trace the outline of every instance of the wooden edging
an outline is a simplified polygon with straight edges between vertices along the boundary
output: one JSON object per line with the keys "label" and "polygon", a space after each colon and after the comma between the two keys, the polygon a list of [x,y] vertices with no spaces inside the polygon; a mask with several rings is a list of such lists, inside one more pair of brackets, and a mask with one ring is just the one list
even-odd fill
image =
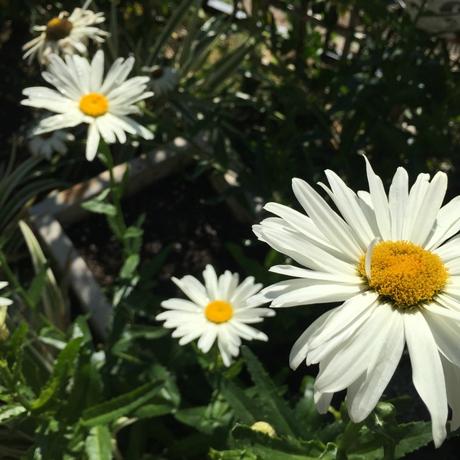
{"label": "wooden edging", "polygon": [[[90,314],[90,323],[97,335],[103,339],[107,337],[107,329],[111,322],[112,307],[85,261],[79,254],[72,242],[65,232],[63,226],[75,223],[87,213],[80,205],[84,202],[93,198],[109,186],[109,172],[105,171],[97,176],[63,191],[51,193],[48,197],[29,209],[29,215],[32,226],[56,265],[57,269],[67,278],[84,311]],[[127,172],[125,195],[136,193],[157,180],[166,176],[178,170],[191,160],[191,156],[183,154],[188,150],[189,145],[183,138],[177,138],[173,143],[163,148],[159,148],[148,154],[119,165],[114,168],[114,176],[116,181],[121,181]]]}

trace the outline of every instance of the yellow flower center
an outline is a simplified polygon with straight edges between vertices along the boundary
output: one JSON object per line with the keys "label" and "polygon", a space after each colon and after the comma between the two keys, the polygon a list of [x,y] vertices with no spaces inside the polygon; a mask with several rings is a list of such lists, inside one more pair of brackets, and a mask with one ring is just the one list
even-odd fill
{"label": "yellow flower center", "polygon": [[395,307],[402,310],[417,306],[422,303],[430,300],[445,287],[448,277],[448,271],[438,255],[432,253],[413,243],[406,241],[385,241],[375,244],[371,257],[370,277],[367,276],[365,268],[365,255],[361,258],[358,268],[359,274],[367,280],[368,285],[383,297],[393,302]]}
{"label": "yellow flower center", "polygon": [[81,97],[79,104],[79,109],[85,114],[94,117],[98,117],[104,115],[108,111],[109,103],[107,98],[103,94],[97,93],[89,93]]}
{"label": "yellow flower center", "polygon": [[66,37],[69,35],[73,27],[72,22],[65,18],[55,17],[48,21],[46,29],[46,37],[48,40],[57,41]]}
{"label": "yellow flower center", "polygon": [[219,324],[229,321],[233,316],[233,309],[232,305],[228,302],[221,300],[214,300],[207,305],[205,309],[205,315],[208,321]]}

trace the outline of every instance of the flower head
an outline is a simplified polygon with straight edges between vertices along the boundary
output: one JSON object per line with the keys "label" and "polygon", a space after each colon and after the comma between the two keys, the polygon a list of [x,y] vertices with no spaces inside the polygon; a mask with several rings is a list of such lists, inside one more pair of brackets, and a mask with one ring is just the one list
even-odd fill
{"label": "flower head", "polygon": [[125,59],[121,58],[116,59],[104,79],[104,53],[100,50],[95,55],[91,62],[79,55],[66,56],[64,60],[56,55],[51,56],[48,70],[42,73],[43,78],[57,89],[42,87],[27,88],[22,92],[28,98],[20,102],[24,105],[46,109],[57,114],[41,120],[33,134],[40,134],[85,123],[89,124],[86,152],[86,156],[89,161],[93,160],[97,152],[100,136],[108,143],[118,142],[123,143],[127,140],[125,132],[135,135],[141,135],[145,140],[153,137],[151,132],[127,115],[141,113],[136,103],[153,95],[153,93],[146,90],[149,77],[135,77],[126,79],[134,64],[134,58]]}
{"label": "flower head", "polygon": [[177,72],[174,68],[165,66],[156,66],[152,67],[144,67],[142,70],[148,74],[151,77],[150,86],[153,91],[155,96],[159,97],[169,93],[176,87],[179,81],[179,77]]}
{"label": "flower head", "polygon": [[174,282],[187,296],[190,300],[175,298],[162,302],[162,306],[167,310],[157,315],[156,320],[165,321],[164,327],[176,329],[171,336],[180,338],[179,344],[184,345],[198,338],[198,347],[203,353],[207,353],[216,341],[225,366],[231,365],[232,357],[238,356],[242,338],[248,340],[256,339],[265,341],[269,338],[263,333],[247,324],[262,322],[264,316],[271,316],[275,313],[267,308],[258,308],[257,304],[248,305],[247,300],[261,290],[262,284],[254,284],[254,277],[249,277],[239,284],[239,278],[238,274],[227,271],[218,278],[212,265],[207,265],[203,273],[204,285],[195,277],[188,275],[181,279],[171,278]]}
{"label": "flower head", "polygon": [[66,142],[75,140],[74,135],[65,130],[58,130],[53,132],[32,136],[29,141],[28,144],[29,149],[34,156],[40,156],[50,160],[54,152],[64,155],[67,151],[67,147]]}
{"label": "flower head", "polygon": [[[4,297],[0,297],[0,340],[5,339],[8,335],[8,330],[6,324],[7,308],[13,303],[12,300]],[[6,288],[5,287],[9,284],[6,282],[0,282],[0,289]]]}
{"label": "flower head", "polygon": [[75,54],[87,54],[87,49],[88,41],[92,40],[97,43],[103,43],[108,33],[102,30],[97,26],[105,21],[104,13],[96,13],[87,9],[85,5],[83,8],[75,8],[71,14],[64,11],[57,16],[52,18],[44,25],[34,27],[34,31],[39,33],[39,35],[24,45],[23,49],[25,52],[23,58],[32,61],[36,55],[41,64],[48,64],[51,54],[58,54],[70,55]]}
{"label": "flower head", "polygon": [[260,239],[291,258],[300,266],[282,265],[272,267],[270,271],[294,277],[266,288],[252,300],[259,305],[261,301],[272,301],[272,308],[335,302],[345,302],[321,316],[299,337],[291,352],[290,363],[295,370],[304,360],[308,365],[319,363],[319,373],[315,383],[315,401],[320,412],[326,411],[334,393],[346,389],[349,415],[354,422],[362,421],[374,408],[394,373],[406,344],[411,359],[413,384],[431,414],[434,442],[438,447],[446,437],[446,424],[449,404],[453,412],[452,430],[460,426],[460,397],[458,384],[460,375],[460,238],[451,239],[460,229],[460,196],[442,206],[447,187],[447,176],[439,171],[430,181],[429,174],[420,174],[410,189],[408,175],[405,169],[398,167],[387,195],[382,182],[366,159],[366,168],[370,191],[353,192],[333,171],[325,171],[330,186],[320,184],[335,205],[337,212],[307,183],[299,179],[293,179],[293,192],[308,216],[283,205],[269,202],[264,208],[278,217],[270,217],[254,227],[254,231]]}

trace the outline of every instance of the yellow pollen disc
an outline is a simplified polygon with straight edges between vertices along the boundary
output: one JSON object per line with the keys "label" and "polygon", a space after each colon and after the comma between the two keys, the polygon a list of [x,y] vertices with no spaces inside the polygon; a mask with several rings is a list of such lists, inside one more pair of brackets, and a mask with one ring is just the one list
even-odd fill
{"label": "yellow pollen disc", "polygon": [[360,275],[367,279],[368,285],[383,297],[393,302],[395,307],[401,309],[411,308],[431,299],[444,288],[448,278],[448,271],[438,255],[432,253],[413,243],[405,241],[385,241],[376,244],[373,249],[371,260],[370,280],[366,275],[365,268],[365,255],[361,258],[358,268]]}
{"label": "yellow pollen disc", "polygon": [[48,21],[46,29],[46,38],[49,40],[55,41],[68,37],[73,27],[72,22],[65,18],[55,17]]}
{"label": "yellow pollen disc", "polygon": [[107,98],[103,94],[97,93],[89,93],[81,97],[79,104],[79,109],[85,114],[94,117],[98,117],[104,115],[108,111],[109,103]]}
{"label": "yellow pollen disc", "polygon": [[209,303],[206,307],[204,312],[206,317],[209,321],[214,323],[219,324],[229,321],[233,316],[233,309],[232,305],[228,302],[221,300],[214,300]]}

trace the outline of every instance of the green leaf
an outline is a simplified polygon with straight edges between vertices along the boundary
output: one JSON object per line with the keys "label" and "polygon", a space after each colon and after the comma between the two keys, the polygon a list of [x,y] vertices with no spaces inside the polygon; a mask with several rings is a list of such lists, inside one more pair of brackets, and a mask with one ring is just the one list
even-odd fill
{"label": "green leaf", "polygon": [[280,397],[278,388],[272,381],[260,362],[254,354],[245,345],[242,349],[242,353],[245,360],[252,379],[256,386],[258,396],[262,403],[268,422],[273,425],[276,431],[280,434],[295,436],[302,436],[302,422],[296,419],[294,411],[292,411],[284,400]]}
{"label": "green leaf", "polygon": [[228,426],[231,420],[232,416],[227,403],[223,402],[221,398],[215,398],[209,405],[190,408],[180,410],[175,415],[176,419],[185,424],[190,426],[203,433],[208,434],[212,434],[218,427]]}
{"label": "green leaf", "polygon": [[140,256],[137,254],[131,254],[125,261],[120,272],[120,277],[126,279],[130,279],[135,272],[139,264],[140,260]]}
{"label": "green leaf", "polygon": [[254,401],[247,396],[245,392],[231,381],[223,381],[221,387],[221,393],[230,405],[237,418],[241,423],[250,424],[254,423],[262,417],[256,415],[261,412]]}
{"label": "green leaf", "polygon": [[53,399],[56,394],[68,381],[68,380],[75,370],[75,364],[81,348],[82,338],[78,337],[70,341],[64,349],[60,353],[55,363],[52,375],[45,387],[41,392],[38,398],[32,402],[31,407],[33,411],[43,410]]}
{"label": "green leaf", "polygon": [[218,451],[211,448],[209,455],[210,460],[259,460],[256,454],[246,449],[229,450],[223,451]]}
{"label": "green leaf", "polygon": [[34,307],[38,304],[46,285],[47,279],[47,268],[43,266],[40,271],[34,278],[27,292],[29,301]]}
{"label": "green leaf", "polygon": [[112,217],[116,216],[117,212],[115,206],[109,203],[105,203],[97,200],[91,200],[81,204],[82,208],[90,212],[98,214],[103,214]]}
{"label": "green leaf", "polygon": [[280,437],[272,438],[264,434],[257,432],[246,426],[238,425],[232,430],[232,438],[234,447],[240,448],[245,448],[257,455],[260,460],[311,460],[320,458],[324,460],[331,460],[335,459],[335,452],[331,450],[331,446],[326,446],[318,441],[302,441],[289,437]]}
{"label": "green leaf", "polygon": [[83,426],[93,426],[110,423],[120,417],[128,415],[152,399],[161,389],[164,384],[163,381],[158,382],[148,383],[132,391],[95,406],[91,407],[84,411],[82,421]]}
{"label": "green leaf", "polygon": [[9,405],[1,406],[0,409],[0,423],[3,423],[8,422],[16,418],[22,414],[26,412],[26,410],[22,405],[16,404],[7,404]]}
{"label": "green leaf", "polygon": [[112,460],[112,443],[111,434],[107,426],[103,425],[99,425],[91,428],[90,433],[85,443],[85,450],[89,460]]}
{"label": "green leaf", "polygon": [[[56,326],[63,330],[67,327],[68,310],[68,306],[61,289],[59,287],[53,272],[48,266],[48,261],[37,239],[29,226],[24,221],[20,221],[19,226],[29,251],[36,274],[40,275],[45,271],[45,287],[41,291],[44,307],[46,317]],[[39,290],[39,285],[30,288],[29,294],[33,297],[35,292]],[[36,282],[39,283],[40,279]]]}
{"label": "green leaf", "polygon": [[123,238],[126,239],[132,239],[139,238],[143,236],[143,232],[142,228],[130,226],[131,227],[128,227],[123,235]]}
{"label": "green leaf", "polygon": [[402,458],[407,454],[412,452],[432,442],[432,432],[431,423],[427,422],[411,422],[413,423],[402,424],[398,425],[398,434],[401,439],[396,448],[396,458]]}
{"label": "green leaf", "polygon": [[198,4],[198,0],[183,0],[175,9],[174,13],[169,20],[162,29],[162,31],[150,51],[149,56],[146,63],[147,66],[151,66],[155,62],[158,55],[161,50],[169,38],[172,32],[173,32],[190,9]]}
{"label": "green leaf", "polygon": [[250,39],[248,40],[249,44],[245,43],[231,52],[227,54],[219,61],[214,65],[213,72],[211,72],[203,84],[207,91],[212,92],[217,88],[239,67],[246,56],[254,47],[254,40]]}

